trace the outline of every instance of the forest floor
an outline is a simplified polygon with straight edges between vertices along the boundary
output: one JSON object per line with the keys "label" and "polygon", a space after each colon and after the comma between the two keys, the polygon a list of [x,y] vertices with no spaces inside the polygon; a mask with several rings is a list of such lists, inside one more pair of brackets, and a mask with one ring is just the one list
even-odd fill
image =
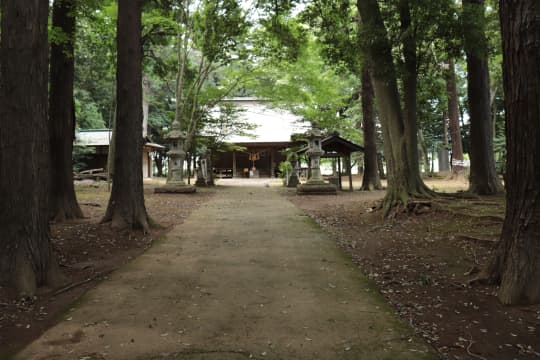
{"label": "forest floor", "polygon": [[[362,271],[375,281],[379,290],[403,320],[436,349],[443,359],[540,359],[540,306],[503,306],[498,301],[495,287],[481,286],[469,286],[469,281],[475,277],[491,258],[501,231],[504,214],[504,196],[455,199],[444,197],[434,199],[429,206],[419,206],[413,214],[402,214],[392,221],[383,221],[380,211],[373,211],[384,195],[384,191],[368,193],[356,191],[352,193],[342,192],[337,196],[298,196],[293,192],[283,192],[296,205],[305,211],[349,253]],[[440,179],[426,181],[431,188],[440,192],[453,192],[466,189],[467,183]]]}
{"label": "forest floor", "polygon": [[[443,359],[540,359],[540,306],[508,307],[500,305],[496,297],[496,288],[483,286],[469,286],[468,282],[478,270],[483,268],[492,254],[501,229],[504,212],[504,196],[463,199],[437,198],[428,206],[419,206],[413,214],[403,214],[391,221],[383,221],[380,212],[374,211],[384,192],[342,192],[337,196],[298,196],[292,191],[284,189],[280,192],[318,223],[353,259],[362,272],[372,279],[397,314],[434,348]],[[4,289],[0,288],[0,359],[41,335],[46,329],[60,321],[76,300],[102,280],[107,278],[109,273],[141,254],[175,225],[182,223],[192,211],[214,196],[216,190],[202,190],[191,196],[153,195],[153,184],[146,185],[146,202],[149,213],[163,228],[154,230],[148,235],[112,232],[107,225],[98,223],[106,208],[108,197],[106,185],[82,184],[77,186],[78,198],[88,219],[52,226],[53,242],[64,272],[76,286],[57,294],[45,289],[33,299],[15,299]],[[428,185],[436,191],[454,192],[466,188],[466,183],[446,180],[427,180]]]}

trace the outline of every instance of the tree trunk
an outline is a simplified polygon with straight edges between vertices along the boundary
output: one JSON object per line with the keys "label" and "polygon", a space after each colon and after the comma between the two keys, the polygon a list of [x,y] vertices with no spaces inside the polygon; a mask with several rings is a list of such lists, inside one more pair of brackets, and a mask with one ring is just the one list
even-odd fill
{"label": "tree trunk", "polygon": [[364,137],[364,169],[361,190],[368,191],[382,188],[378,170],[377,159],[376,132],[374,110],[374,92],[368,68],[365,65],[362,70],[361,79],[361,95],[363,122],[362,122]]}
{"label": "tree trunk", "polygon": [[115,148],[113,183],[111,195],[105,217],[104,222],[110,221],[112,227],[116,229],[132,228],[141,228],[145,232],[149,230],[149,223],[144,201],[142,165],[142,154],[143,140],[141,131],[143,118],[142,107],[142,57],[141,34],[141,8],[142,0],[119,0],[118,10],[117,41],[118,54],[117,63],[117,113],[115,126],[117,131]]}
{"label": "tree trunk", "polygon": [[142,104],[143,110],[143,114],[142,135],[145,139],[148,135],[149,112],[150,100],[151,92],[151,88],[150,79],[145,76],[143,78],[143,97]]}
{"label": "tree trunk", "polygon": [[187,172],[186,170],[187,184],[189,185],[191,181],[191,171],[192,159],[192,155],[189,153],[186,154],[187,164]]}
{"label": "tree trunk", "polygon": [[453,58],[448,59],[448,69],[446,79],[446,83],[448,102],[448,111],[450,134],[452,145],[452,176],[455,177],[463,176],[463,166],[461,165],[463,161],[463,152],[461,130],[459,122],[458,95],[456,81],[455,66]]}
{"label": "tree trunk", "polygon": [[437,152],[439,172],[446,172],[450,170],[449,160],[448,141],[448,127],[447,120],[446,111],[443,111],[442,115],[443,133],[443,143],[441,147]]}
{"label": "tree trunk", "polygon": [[50,173],[49,140],[47,124],[48,90],[48,2],[28,0],[2,0],[1,4],[0,99],[0,196],[2,203],[0,210],[0,284],[13,286],[20,294],[33,295],[38,285],[54,285],[59,278],[58,267],[54,259],[49,234],[49,191]]}
{"label": "tree trunk", "polygon": [[504,78],[507,148],[506,189],[507,209],[498,251],[490,269],[491,281],[500,284],[499,298],[503,304],[528,304],[540,302],[540,215],[540,159],[537,155],[540,151],[540,110],[538,106],[540,100],[540,5],[536,0],[517,1],[500,1],[500,8],[504,61]]}
{"label": "tree trunk", "polygon": [[53,7],[53,27],[61,30],[66,39],[59,43],[52,43],[51,47],[50,68],[49,122],[50,140],[51,174],[50,203],[50,216],[55,221],[63,221],[67,219],[82,218],[83,214],[77,202],[74,188],[72,156],[75,125],[75,114],[73,94],[74,68],[74,52],[73,48],[75,33],[74,0],[55,0]]}
{"label": "tree trunk", "polygon": [[407,155],[411,169],[408,173],[409,178],[409,183],[421,182],[420,177],[420,173],[418,149],[417,100],[417,84],[418,78],[415,31],[412,25],[409,0],[399,0],[399,6],[401,29],[401,40],[403,48],[404,66],[403,79],[404,116],[403,116],[405,140],[407,151]]}
{"label": "tree trunk", "polygon": [[377,0],[357,0],[357,7],[361,17],[363,30],[369,34],[369,41],[363,42],[364,51],[372,66],[371,73],[375,95],[378,100],[378,105],[383,133],[385,158],[387,165],[388,189],[382,205],[386,215],[395,207],[406,204],[411,196],[431,196],[431,192],[421,180],[418,165],[418,153],[415,146],[414,152],[407,149],[413,140],[409,138],[411,132],[411,128],[406,129],[400,102],[395,68],[393,62],[391,48],[386,29],[383,22]]}
{"label": "tree trunk", "polygon": [[386,180],[385,168],[383,158],[383,154],[378,152],[377,153],[377,164],[379,176],[380,179]]}
{"label": "tree trunk", "polygon": [[484,195],[495,194],[502,190],[502,186],[497,176],[494,157],[490,102],[490,94],[487,40],[485,36],[485,29],[484,0],[463,0],[463,11],[465,42],[465,48],[467,59],[468,98],[470,121],[470,156],[471,160],[469,192]]}
{"label": "tree trunk", "polygon": [[421,151],[424,164],[424,173],[428,175],[431,171],[430,170],[430,164],[427,146],[421,129],[418,129],[418,136],[419,150]]}
{"label": "tree trunk", "polygon": [[210,148],[207,157],[207,186],[215,186],[215,181],[213,169],[213,162],[214,152],[212,148]]}

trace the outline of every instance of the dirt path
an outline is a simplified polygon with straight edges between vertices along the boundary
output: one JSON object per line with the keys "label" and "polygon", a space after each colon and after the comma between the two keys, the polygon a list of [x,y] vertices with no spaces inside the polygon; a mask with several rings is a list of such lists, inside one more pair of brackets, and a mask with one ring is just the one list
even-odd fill
{"label": "dirt path", "polygon": [[416,359],[433,358],[425,345],[412,336],[411,331],[398,321],[373,287],[343,253],[312,221],[272,188],[221,187],[211,201],[197,210],[192,215],[144,254],[89,292],[59,323],[19,354],[18,359],[265,359]]}

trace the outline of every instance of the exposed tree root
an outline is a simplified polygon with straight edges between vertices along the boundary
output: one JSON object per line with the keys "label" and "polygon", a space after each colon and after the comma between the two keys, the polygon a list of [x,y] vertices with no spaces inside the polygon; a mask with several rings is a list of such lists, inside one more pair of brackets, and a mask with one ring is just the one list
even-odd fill
{"label": "exposed tree root", "polygon": [[104,217],[101,221],[101,223],[106,223],[110,222],[111,228],[117,231],[127,230],[131,231],[137,229],[142,230],[144,234],[149,233],[150,229],[150,222],[146,214],[133,214],[130,216],[122,214],[118,209],[114,210],[109,209]]}
{"label": "exposed tree root", "polygon": [[498,243],[498,240],[495,240],[478,238],[471,236],[463,234],[457,234],[455,237],[456,239],[461,240],[478,242],[482,242],[491,245],[493,245]]}
{"label": "exposed tree root", "polygon": [[61,288],[53,293],[53,296],[57,296],[68,291],[93,281],[98,278],[102,276],[106,275],[117,269],[111,269],[110,271],[97,273],[90,277],[84,280],[74,283],[72,283],[62,288]]}
{"label": "exposed tree root", "polygon": [[467,353],[472,357],[483,360],[488,360],[485,357],[478,355],[474,353],[470,350],[472,346],[472,345],[476,342],[471,339],[470,341],[469,339],[469,344],[466,349]]}

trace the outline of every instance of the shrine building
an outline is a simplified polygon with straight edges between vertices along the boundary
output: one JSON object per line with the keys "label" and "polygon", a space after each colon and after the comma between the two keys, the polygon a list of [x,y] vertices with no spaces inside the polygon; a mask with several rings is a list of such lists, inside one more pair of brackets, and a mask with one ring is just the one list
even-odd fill
{"label": "shrine building", "polygon": [[231,102],[242,108],[243,111],[241,115],[248,122],[258,126],[252,132],[253,136],[234,136],[225,140],[244,149],[242,150],[219,152],[214,160],[214,175],[219,178],[264,177],[268,178],[276,177],[278,167],[280,163],[286,160],[286,156],[283,152],[288,148],[301,145],[306,142],[295,142],[291,140],[292,135],[304,133],[308,127],[307,123],[302,123],[300,118],[287,111],[272,108],[263,101],[255,98],[235,98],[225,100]]}

